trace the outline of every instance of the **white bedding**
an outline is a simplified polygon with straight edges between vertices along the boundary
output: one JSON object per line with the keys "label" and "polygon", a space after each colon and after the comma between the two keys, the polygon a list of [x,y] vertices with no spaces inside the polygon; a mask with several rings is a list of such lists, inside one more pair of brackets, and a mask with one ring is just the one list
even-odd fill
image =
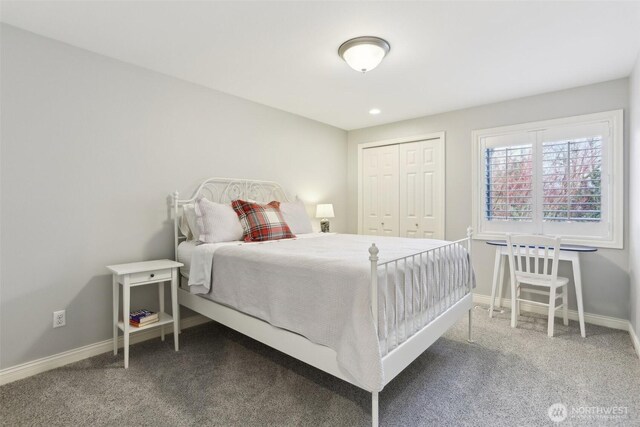
{"label": "white bedding", "polygon": [[180,267],[180,272],[183,276],[188,278],[191,264],[192,254],[195,249],[199,243],[194,240],[187,240],[189,241],[184,241],[179,244],[177,254],[177,261],[183,263],[184,267]]}
{"label": "white bedding", "polygon": [[[469,272],[468,257],[463,249],[440,254],[434,258],[415,259],[416,265],[399,263],[397,272],[393,263],[387,270],[388,277],[394,277],[401,284],[395,294],[392,280],[384,280],[384,268],[379,268],[379,333],[377,337],[370,309],[370,264],[367,251],[374,240],[379,249],[380,263],[442,245],[445,241],[354,235],[313,233],[293,239],[256,243],[230,242],[195,246],[192,251],[189,278],[189,290],[268,322],[275,326],[301,334],[311,341],[335,349],[339,363],[355,382],[372,391],[381,390],[384,384],[382,357],[389,343],[402,342],[415,331],[464,296]],[[445,257],[463,259],[463,266],[454,271],[436,268]],[[397,314],[394,309],[396,298],[399,302]],[[425,280],[416,280],[419,273]],[[421,283],[426,284],[422,289],[417,286]]]}

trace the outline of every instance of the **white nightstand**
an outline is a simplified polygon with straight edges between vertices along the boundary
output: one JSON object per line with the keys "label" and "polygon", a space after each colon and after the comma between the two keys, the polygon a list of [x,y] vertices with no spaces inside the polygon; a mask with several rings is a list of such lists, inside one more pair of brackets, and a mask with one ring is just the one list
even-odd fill
{"label": "white nightstand", "polygon": [[[113,274],[113,347],[114,355],[117,355],[118,345],[118,329],[123,330],[124,340],[124,367],[128,369],[129,349],[129,334],[157,327],[161,327],[161,338],[164,342],[164,325],[173,324],[174,341],[175,351],[179,350],[178,338],[179,324],[179,309],[177,297],[178,277],[178,268],[184,264],[169,260],[157,260],[152,261],[106,266]],[[130,288],[149,284],[158,284],[159,298],[159,321],[139,328],[131,327],[129,323],[130,303]],[[173,317],[164,312],[164,284],[167,280],[171,282],[171,293]],[[119,285],[123,286],[123,320],[119,321]]]}

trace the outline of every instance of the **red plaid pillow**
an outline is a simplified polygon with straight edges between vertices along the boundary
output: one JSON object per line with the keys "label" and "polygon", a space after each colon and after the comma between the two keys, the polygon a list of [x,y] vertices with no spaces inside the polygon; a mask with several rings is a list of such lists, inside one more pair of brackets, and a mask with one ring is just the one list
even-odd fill
{"label": "red plaid pillow", "polygon": [[243,227],[244,233],[243,238],[245,242],[276,240],[295,237],[286,223],[283,218],[279,208],[280,202],[273,201],[266,205],[239,200],[234,200],[231,205],[238,216]]}

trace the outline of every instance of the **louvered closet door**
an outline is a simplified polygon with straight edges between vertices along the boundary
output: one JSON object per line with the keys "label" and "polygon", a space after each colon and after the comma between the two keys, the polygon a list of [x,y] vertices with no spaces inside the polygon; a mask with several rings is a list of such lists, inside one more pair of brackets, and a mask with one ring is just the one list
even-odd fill
{"label": "louvered closet door", "polygon": [[399,158],[399,145],[391,145],[366,149],[363,152],[363,233],[370,235],[378,235],[399,236],[399,176],[398,172]]}
{"label": "louvered closet door", "polygon": [[400,179],[399,208],[400,222],[400,236],[439,239],[444,239],[444,155],[441,139],[428,140],[401,144],[400,149],[399,169]]}

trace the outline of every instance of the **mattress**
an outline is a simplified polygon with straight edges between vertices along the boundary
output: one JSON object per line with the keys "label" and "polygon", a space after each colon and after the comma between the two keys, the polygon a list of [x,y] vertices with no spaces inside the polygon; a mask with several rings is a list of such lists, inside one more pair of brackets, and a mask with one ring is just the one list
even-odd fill
{"label": "mattress", "polygon": [[198,244],[198,242],[192,240],[184,241],[179,244],[177,254],[177,260],[185,265],[179,269],[182,276],[188,278],[189,276],[189,270],[190,270],[192,254]]}
{"label": "mattress", "polygon": [[192,251],[189,276],[189,291],[268,322],[273,325],[302,335],[312,342],[330,347],[336,351],[338,364],[350,375],[354,382],[369,390],[380,390],[383,385],[382,358],[391,343],[397,345],[464,296],[468,291],[470,268],[466,251],[460,245],[448,253],[442,251],[378,269],[379,308],[377,332],[370,307],[371,267],[368,250],[373,240],[379,248],[380,263],[434,248],[447,243],[439,240],[416,239],[317,233],[299,238],[257,243],[234,242],[198,245]]}

